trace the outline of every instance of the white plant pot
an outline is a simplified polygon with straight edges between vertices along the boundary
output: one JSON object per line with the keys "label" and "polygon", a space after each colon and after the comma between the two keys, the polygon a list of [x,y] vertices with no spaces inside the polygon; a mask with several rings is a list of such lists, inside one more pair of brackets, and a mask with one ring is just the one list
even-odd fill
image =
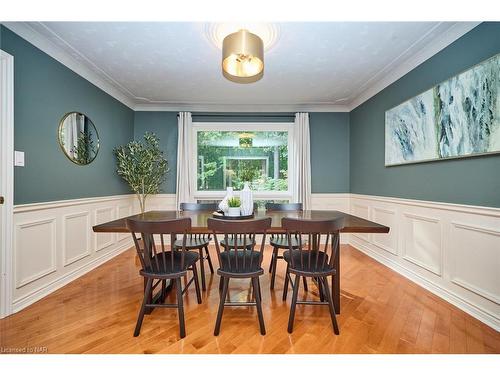
{"label": "white plant pot", "polygon": [[240,207],[229,207],[228,209],[227,216],[233,217],[240,216]]}

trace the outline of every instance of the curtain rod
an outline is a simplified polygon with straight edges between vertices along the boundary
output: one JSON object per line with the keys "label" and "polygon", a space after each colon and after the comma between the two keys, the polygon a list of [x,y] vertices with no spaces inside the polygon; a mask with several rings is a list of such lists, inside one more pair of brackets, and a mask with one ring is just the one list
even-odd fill
{"label": "curtain rod", "polygon": [[[248,117],[268,117],[285,118],[294,117],[295,115],[294,113],[286,114],[281,114],[249,113],[226,113],[216,114],[192,113],[193,118],[194,117]],[[176,115],[179,116],[179,114]]]}

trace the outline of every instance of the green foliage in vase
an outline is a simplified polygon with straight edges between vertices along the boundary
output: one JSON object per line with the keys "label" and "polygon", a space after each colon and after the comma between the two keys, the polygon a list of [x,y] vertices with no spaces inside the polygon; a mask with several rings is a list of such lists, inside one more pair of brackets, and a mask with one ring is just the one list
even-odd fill
{"label": "green foliage in vase", "polygon": [[94,141],[92,136],[92,132],[85,132],[81,131],[77,139],[77,143],[76,147],[73,147],[72,152],[74,156],[74,161],[79,164],[84,165],[88,164],[95,158],[96,154],[96,146],[94,145]]}
{"label": "green foliage in vase", "polygon": [[237,208],[241,206],[241,203],[240,198],[236,197],[233,197],[228,200],[228,206],[231,208]]}
{"label": "green foliage in vase", "polygon": [[155,134],[146,132],[144,135],[144,142],[133,141],[124,146],[120,146],[114,149],[114,153],[117,159],[117,173],[127,182],[131,189],[138,197],[140,204],[141,212],[145,211],[145,202],[148,195],[159,193],[161,184],[165,181],[168,170],[168,163],[159,146],[159,140]]}

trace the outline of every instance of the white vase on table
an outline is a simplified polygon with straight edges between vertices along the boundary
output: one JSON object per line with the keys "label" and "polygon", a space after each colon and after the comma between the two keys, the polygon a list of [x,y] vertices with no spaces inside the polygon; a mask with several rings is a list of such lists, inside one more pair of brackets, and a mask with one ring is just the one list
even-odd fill
{"label": "white vase on table", "polygon": [[248,182],[245,182],[243,190],[240,192],[241,208],[241,214],[245,216],[250,215],[253,213],[253,194],[249,187],[249,186]]}
{"label": "white vase on table", "polygon": [[227,190],[226,195],[223,199],[219,204],[219,209],[225,213],[227,213],[229,209],[228,202],[228,200],[232,198],[233,196],[233,188],[231,187],[227,187]]}

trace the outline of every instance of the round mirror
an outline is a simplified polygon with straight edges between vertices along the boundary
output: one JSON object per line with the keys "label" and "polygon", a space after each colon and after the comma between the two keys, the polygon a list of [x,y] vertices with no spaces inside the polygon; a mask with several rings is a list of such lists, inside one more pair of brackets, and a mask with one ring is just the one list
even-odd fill
{"label": "round mirror", "polygon": [[84,114],[76,112],[69,112],[60,120],[58,136],[59,143],[66,156],[73,162],[79,165],[86,165],[92,162],[97,155],[99,148],[99,139],[97,131],[92,121]]}

